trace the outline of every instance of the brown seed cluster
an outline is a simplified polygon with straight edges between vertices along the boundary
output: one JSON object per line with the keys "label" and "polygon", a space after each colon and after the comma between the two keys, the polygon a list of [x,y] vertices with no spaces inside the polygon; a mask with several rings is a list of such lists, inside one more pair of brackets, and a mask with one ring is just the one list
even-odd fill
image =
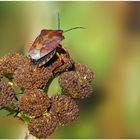
{"label": "brown seed cluster", "polygon": [[79,98],[83,99],[89,96],[92,92],[92,87],[88,80],[83,77],[85,76],[82,76],[79,72],[75,71],[69,71],[71,72],[66,72],[60,75],[59,82],[60,86],[62,87],[63,93],[64,94],[70,95],[73,98]]}
{"label": "brown seed cluster", "polygon": [[[60,58],[53,56],[50,61],[41,67],[34,63],[34,61],[29,57],[25,56],[21,54],[11,54],[0,58],[0,77],[4,77],[4,76],[8,77],[11,82],[21,90],[20,94],[16,95],[13,87],[14,87],[0,80],[0,107],[4,108],[10,105],[16,114],[20,113],[20,119],[25,120],[26,117],[26,124],[27,122],[29,133],[38,138],[45,138],[49,136],[54,132],[56,128],[69,124],[78,118],[79,114],[79,109],[75,99],[83,99],[88,97],[92,93],[92,89],[91,82],[94,77],[93,72],[86,66],[79,63],[74,63],[65,49],[61,48],[62,46],[55,51],[58,53]],[[45,91],[45,87],[49,88],[50,82],[57,76],[59,76],[59,84],[62,89],[61,95],[56,94],[50,97]],[[14,104],[14,106],[11,105]]]}
{"label": "brown seed cluster", "polygon": [[89,82],[91,82],[93,80],[94,76],[94,74],[91,69],[90,69],[86,66],[79,63],[75,63],[74,67],[75,65],[75,71],[77,71],[83,78]]}
{"label": "brown seed cluster", "polygon": [[19,103],[19,107],[21,111],[25,114],[33,117],[37,117],[42,115],[43,113],[47,112],[50,106],[50,102],[51,103],[49,98],[48,95],[41,90],[39,89],[33,89],[31,90],[25,90],[21,96]]}
{"label": "brown seed cluster", "polygon": [[57,115],[59,120],[59,125],[62,126],[67,124],[77,119],[79,115],[79,111],[78,106],[74,100],[69,97],[65,95],[59,96],[55,95],[57,96],[52,97],[52,105],[50,111],[53,114]]}
{"label": "brown seed cluster", "polygon": [[31,135],[32,133],[32,135],[37,137],[38,138],[46,138],[46,137],[51,135],[55,130],[58,124],[58,118],[55,116],[51,114],[47,114],[49,115],[45,115],[38,118],[35,118],[31,119],[28,125],[28,128]]}
{"label": "brown seed cluster", "polygon": [[0,58],[0,75],[4,75],[12,77],[14,73],[17,68],[24,65],[29,64],[31,60],[29,60],[31,59],[21,54],[17,53],[14,54],[10,54],[6,56]]}
{"label": "brown seed cluster", "polygon": [[14,99],[15,94],[11,86],[5,82],[1,80],[0,81],[0,108],[6,107],[11,104]]}
{"label": "brown seed cluster", "polygon": [[36,65],[31,64],[29,65],[25,65],[21,67],[20,67],[14,72],[13,79],[16,84],[20,87],[24,89],[28,89],[41,88],[46,84],[51,77],[52,76],[52,72],[45,68],[40,68]]}

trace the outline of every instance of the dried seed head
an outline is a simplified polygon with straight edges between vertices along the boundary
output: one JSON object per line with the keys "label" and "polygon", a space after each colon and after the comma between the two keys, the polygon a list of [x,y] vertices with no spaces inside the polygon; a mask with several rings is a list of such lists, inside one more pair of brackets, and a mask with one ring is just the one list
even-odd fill
{"label": "dried seed head", "polygon": [[47,115],[41,116],[38,118],[31,119],[28,125],[28,127],[30,134],[31,134],[36,137],[39,138],[46,138],[46,137],[51,135],[55,130],[57,126],[58,123],[57,118],[58,117],[49,114]]}
{"label": "dried seed head", "polygon": [[0,81],[0,106],[1,108],[6,107],[11,104],[13,100],[15,95],[14,91],[10,85],[1,80]]}
{"label": "dried seed head", "polygon": [[75,63],[74,67],[75,65],[75,70],[81,74],[84,78],[85,79],[90,82],[93,80],[94,76],[94,74],[91,69],[90,69],[86,66],[79,63]]}
{"label": "dried seed head", "polygon": [[15,72],[13,76],[15,78],[13,79],[17,85],[24,89],[42,88],[48,81],[51,77],[53,75],[51,75],[52,73],[46,68],[39,68],[38,66],[30,64],[31,65],[25,65],[21,67],[19,67]]}
{"label": "dried seed head", "polygon": [[39,116],[40,116],[46,111],[47,111],[50,106],[50,100],[47,94],[42,91],[42,90],[37,89],[34,89],[30,90],[25,90],[23,93],[23,95],[21,95],[21,99],[19,101],[19,107],[21,111],[23,111],[24,114],[36,117]]}
{"label": "dried seed head", "polygon": [[53,96],[52,99],[52,105],[50,111],[50,113],[55,114],[58,116],[59,120],[59,125],[61,125],[62,126],[71,122],[78,118],[79,114],[79,111],[78,106],[74,100],[69,97],[65,95],[61,95],[63,96]]}
{"label": "dried seed head", "polygon": [[27,57],[21,54],[17,53],[13,54],[11,54],[3,57],[1,58],[0,59],[0,75],[7,75],[9,76],[10,74],[11,78],[15,70],[19,67],[23,65],[31,63],[30,62],[30,58]]}
{"label": "dried seed head", "polygon": [[71,71],[70,72],[66,72],[61,74],[59,79],[59,83],[62,88],[64,94],[70,95],[73,98],[79,98],[83,99],[89,96],[92,92],[92,87],[90,83],[82,76],[80,76],[82,75],[78,73],[80,72]]}

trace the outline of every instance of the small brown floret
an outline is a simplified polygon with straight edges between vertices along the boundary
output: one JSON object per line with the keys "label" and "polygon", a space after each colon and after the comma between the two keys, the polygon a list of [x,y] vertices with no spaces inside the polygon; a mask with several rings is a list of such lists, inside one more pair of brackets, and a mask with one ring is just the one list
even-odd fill
{"label": "small brown floret", "polygon": [[36,65],[35,65],[29,64],[31,65],[25,65],[21,67],[18,68],[15,72],[13,76],[14,78],[15,83],[19,86],[24,89],[42,88],[48,81],[51,78],[52,74],[47,68],[40,68]]}
{"label": "small brown floret", "polygon": [[4,75],[12,77],[13,74],[15,70],[19,67],[23,65],[31,63],[30,62],[30,58],[27,57],[21,54],[17,53],[13,54],[12,54],[5,56],[1,57],[0,60],[0,75]]}
{"label": "small brown floret", "polygon": [[11,104],[15,96],[14,90],[12,89],[11,85],[8,84],[1,80],[0,81],[0,108],[6,107]]}
{"label": "small brown floret", "polygon": [[80,98],[82,99],[88,97],[92,92],[92,87],[90,83],[82,76],[80,76],[82,75],[78,73],[80,72],[71,71],[70,72],[66,72],[61,74],[59,79],[59,83],[62,88],[64,94],[70,95],[73,98]]}
{"label": "small brown floret", "polygon": [[42,91],[42,90],[37,89],[34,89],[30,90],[26,90],[22,93],[24,94],[22,95],[20,100],[19,101],[19,107],[21,111],[23,111],[24,114],[37,117],[37,116],[41,116],[43,113],[47,111],[50,106],[50,100],[47,94]]}
{"label": "small brown floret", "polygon": [[50,113],[55,114],[58,116],[59,120],[59,125],[61,125],[62,126],[71,122],[78,118],[79,114],[79,111],[78,106],[74,100],[69,97],[65,95],[61,95],[63,96],[56,96],[52,97],[52,105],[50,111]]}
{"label": "small brown floret", "polygon": [[54,132],[57,126],[58,122],[57,117],[49,114],[47,115],[45,115],[38,118],[31,119],[28,125],[28,127],[30,134],[31,134],[36,137],[39,138],[45,138],[50,135]]}
{"label": "small brown floret", "polygon": [[94,74],[91,69],[90,69],[86,66],[79,63],[75,63],[74,67],[75,65],[75,70],[81,74],[84,78],[85,79],[90,82],[93,80],[94,76]]}

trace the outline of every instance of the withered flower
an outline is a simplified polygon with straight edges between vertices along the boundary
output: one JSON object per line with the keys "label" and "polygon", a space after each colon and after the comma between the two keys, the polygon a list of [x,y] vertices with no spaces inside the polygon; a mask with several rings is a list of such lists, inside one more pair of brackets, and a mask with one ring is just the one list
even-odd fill
{"label": "withered flower", "polygon": [[42,91],[42,90],[37,89],[34,89],[30,90],[25,90],[21,96],[21,97],[19,101],[19,107],[22,112],[27,115],[36,117],[40,116],[45,112],[47,111],[50,106],[50,100],[47,94]]}
{"label": "withered flower", "polygon": [[70,95],[73,98],[79,98],[83,99],[89,96],[92,92],[92,87],[90,83],[89,83],[87,79],[86,79],[82,76],[80,76],[82,75],[78,73],[80,72],[73,71],[69,71],[71,72],[66,72],[61,74],[59,79],[59,83],[62,88],[64,94]]}
{"label": "withered flower", "polygon": [[41,88],[47,83],[50,78],[51,78],[52,74],[47,68],[40,68],[36,65],[31,64],[29,65],[23,65],[23,66],[18,68],[15,72],[13,76],[14,79],[13,79],[16,84],[20,87],[24,89],[28,89]]}
{"label": "withered flower", "polygon": [[52,97],[52,103],[50,111],[50,113],[57,115],[59,119],[59,125],[61,125],[62,126],[67,124],[73,121],[78,118],[79,114],[79,111],[78,106],[74,100],[69,97],[65,95],[59,96],[56,95]]}
{"label": "withered flower", "polygon": [[11,78],[15,70],[19,67],[26,64],[29,64],[31,60],[28,57],[18,53],[14,53],[16,54],[10,54],[6,56],[1,57],[0,60],[0,75],[3,75],[10,76],[10,78]]}
{"label": "withered flower", "polygon": [[31,134],[36,137],[39,138],[46,138],[46,137],[51,135],[55,130],[57,128],[58,120],[56,116],[48,114],[49,115],[44,115],[37,118],[35,118],[31,119],[28,125],[28,127],[30,134]]}
{"label": "withered flower", "polygon": [[91,82],[93,80],[94,76],[94,74],[91,69],[90,69],[86,66],[79,63],[75,63],[74,67],[75,65],[75,70],[85,78],[83,79],[85,79],[89,82]]}
{"label": "withered flower", "polygon": [[0,81],[0,108],[6,107],[11,104],[14,99],[15,95],[15,93],[12,87],[12,86],[1,80]]}

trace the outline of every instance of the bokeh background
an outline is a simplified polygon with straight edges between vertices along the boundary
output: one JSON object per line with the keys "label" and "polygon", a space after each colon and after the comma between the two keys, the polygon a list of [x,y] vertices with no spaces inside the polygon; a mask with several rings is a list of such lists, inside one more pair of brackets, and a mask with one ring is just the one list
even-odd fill
{"label": "bokeh background", "polygon": [[[80,102],[80,109],[81,111],[79,119],[67,126],[57,129],[53,135],[48,138],[140,138],[140,58],[140,2],[41,2],[0,2],[0,56],[10,53],[17,52],[22,52],[26,54],[30,46],[29,43],[33,41],[43,28],[53,29],[57,29],[57,15],[59,11],[61,19],[61,29],[65,30],[77,26],[82,26],[86,28],[85,30],[79,30],[81,29],[74,30],[65,34],[65,39],[62,43],[67,49],[74,60],[83,64],[85,64],[93,70],[96,76],[93,82],[93,87],[94,91],[91,97]],[[12,117],[4,117],[5,112],[1,110],[0,117],[0,138],[24,138],[27,131],[26,125],[19,120]],[[58,84],[54,81],[51,92],[56,92]]]}

